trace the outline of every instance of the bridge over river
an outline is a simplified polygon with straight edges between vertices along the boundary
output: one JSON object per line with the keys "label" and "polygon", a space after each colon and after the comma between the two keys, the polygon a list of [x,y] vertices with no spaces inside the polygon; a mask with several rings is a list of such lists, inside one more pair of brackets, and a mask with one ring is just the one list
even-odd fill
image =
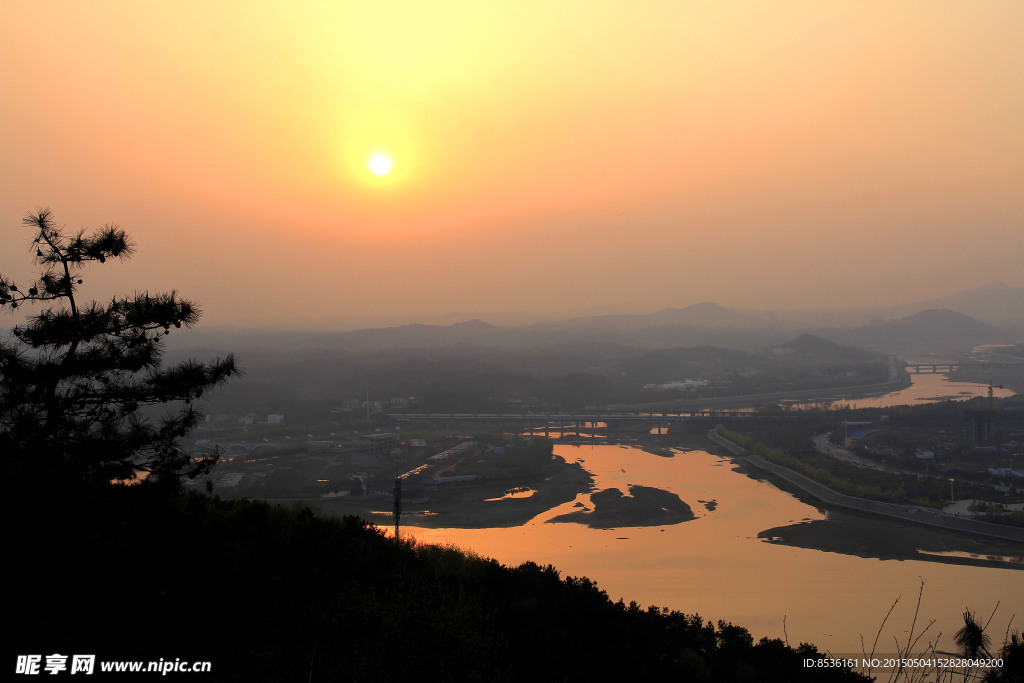
{"label": "bridge over river", "polygon": [[804,419],[800,414],[767,415],[750,411],[730,410],[695,410],[697,411],[603,412],[557,413],[389,413],[387,417],[400,421],[465,422],[489,422],[509,424],[519,424],[558,431],[575,430],[592,430],[603,426],[611,430],[632,431],[646,431],[651,428],[670,428],[672,424],[693,421],[765,420],[776,421],[784,420],[789,421]]}
{"label": "bridge over river", "polygon": [[908,373],[915,374],[948,373],[963,369],[1019,368],[1024,368],[1024,361],[1018,363],[1010,362],[990,363],[968,362],[961,362],[952,361],[948,362],[922,363],[905,362],[904,367]]}

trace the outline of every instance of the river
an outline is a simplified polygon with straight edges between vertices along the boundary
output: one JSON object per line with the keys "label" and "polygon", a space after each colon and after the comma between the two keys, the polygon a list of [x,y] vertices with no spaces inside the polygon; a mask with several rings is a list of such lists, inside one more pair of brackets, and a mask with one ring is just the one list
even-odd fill
{"label": "river", "polygon": [[[558,444],[554,452],[570,462],[579,461],[595,478],[596,491],[615,487],[626,493],[631,483],[671,490],[691,506],[698,519],[674,525],[601,530],[574,523],[547,523],[552,517],[590,505],[589,493],[540,515],[521,527],[483,529],[429,529],[406,527],[407,533],[422,541],[454,544],[513,566],[527,560],[556,566],[565,576],[586,576],[596,581],[613,598],[700,614],[704,619],[729,621],[748,628],[755,637],[787,637],[792,646],[808,641],[837,655],[861,653],[861,635],[869,649],[893,601],[902,596],[886,626],[877,653],[894,654],[893,637],[904,640],[910,628],[922,579],[925,583],[917,629],[936,620],[925,640],[941,637],[940,648],[952,650],[951,636],[961,625],[965,607],[986,616],[1002,601],[990,628],[993,642],[998,645],[1013,614],[1016,630],[1024,626],[1024,574],[1016,570],[953,565],[924,561],[880,560],[773,544],[757,538],[760,531],[806,520],[826,519],[825,513],[772,486],[739,473],[728,459],[700,450],[682,451],[668,459],[631,447],[603,444]],[[875,399],[877,405],[895,405],[936,397],[984,395],[988,386],[949,382],[941,375],[917,375],[911,388]]]}
{"label": "river", "polygon": [[[951,382],[946,374],[937,373],[911,374],[912,385],[902,390],[878,396],[853,399],[836,399],[834,403],[848,405],[852,408],[872,408],[902,405],[918,405],[943,400],[966,400],[974,397],[987,396],[989,389],[989,385],[967,382]],[[1008,397],[1014,395],[1014,391],[994,386],[992,395],[997,398]],[[813,407],[820,406],[822,402],[794,404],[794,407]]]}

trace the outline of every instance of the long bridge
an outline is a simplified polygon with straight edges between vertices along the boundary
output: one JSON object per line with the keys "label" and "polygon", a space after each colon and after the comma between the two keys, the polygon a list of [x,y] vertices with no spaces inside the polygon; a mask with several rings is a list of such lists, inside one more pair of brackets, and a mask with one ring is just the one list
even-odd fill
{"label": "long bridge", "polygon": [[1009,362],[992,363],[964,362],[948,361],[950,362],[922,363],[905,362],[904,367],[909,373],[916,374],[949,373],[961,369],[1017,368],[1024,368],[1024,362],[1019,363]]}
{"label": "long bridge", "polygon": [[765,415],[751,411],[729,410],[697,410],[693,411],[667,411],[564,413],[389,413],[388,417],[396,420],[421,421],[476,421],[595,425],[597,423],[611,424],[636,422],[661,425],[684,421],[718,419],[736,419],[753,420],[766,419],[777,420],[781,418],[790,419],[800,419],[799,415]]}

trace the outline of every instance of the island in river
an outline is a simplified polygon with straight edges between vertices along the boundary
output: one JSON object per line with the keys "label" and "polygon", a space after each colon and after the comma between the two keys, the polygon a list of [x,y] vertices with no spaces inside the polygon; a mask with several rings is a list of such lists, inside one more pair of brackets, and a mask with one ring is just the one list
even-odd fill
{"label": "island in river", "polygon": [[610,488],[592,493],[590,499],[595,508],[591,509],[579,504],[582,509],[549,518],[548,523],[570,522],[581,523],[593,528],[611,528],[671,525],[695,519],[692,509],[674,493],[659,488],[637,485],[628,485],[629,495],[625,495],[617,488]]}

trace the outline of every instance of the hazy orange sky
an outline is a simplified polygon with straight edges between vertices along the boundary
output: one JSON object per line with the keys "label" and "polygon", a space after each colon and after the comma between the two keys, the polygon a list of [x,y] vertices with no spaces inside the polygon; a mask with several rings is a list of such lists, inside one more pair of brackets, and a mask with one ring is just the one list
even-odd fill
{"label": "hazy orange sky", "polygon": [[[736,307],[793,308],[909,303],[997,279],[1024,286],[1024,3],[1017,1],[579,2],[384,2],[59,2],[4,0],[0,7],[0,270],[9,275],[29,274],[25,212],[46,205],[70,228],[116,223],[130,232],[140,251],[130,264],[108,264],[89,273],[84,294],[102,299],[116,291],[176,289],[203,304],[206,323],[339,328],[368,323],[430,321],[453,311],[496,321],[557,313],[646,312],[708,300]],[[393,158],[393,172],[379,179],[365,165],[378,150]]]}

